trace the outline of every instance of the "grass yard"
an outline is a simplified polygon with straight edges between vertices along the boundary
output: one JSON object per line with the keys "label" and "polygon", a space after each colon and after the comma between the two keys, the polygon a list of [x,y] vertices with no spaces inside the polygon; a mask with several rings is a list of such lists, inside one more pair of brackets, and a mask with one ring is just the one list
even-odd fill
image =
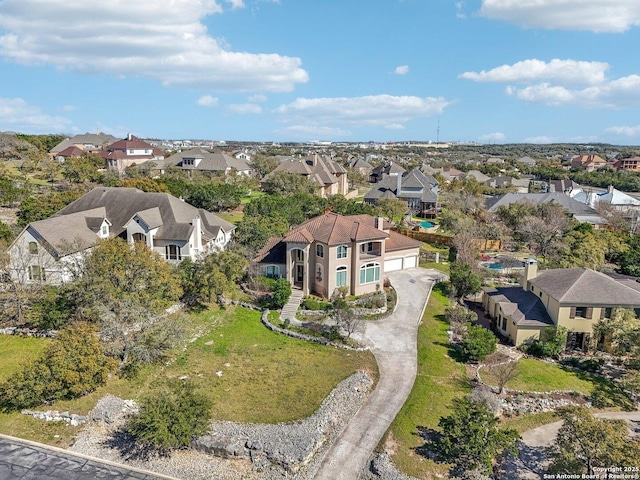
{"label": "grass yard", "polygon": [[44,350],[50,341],[49,339],[8,335],[0,335],[0,381],[4,380],[14,373],[19,370],[21,364],[36,359]]}
{"label": "grass yard", "polygon": [[215,214],[217,215],[223,219],[234,224],[236,224],[240,222],[243,218],[244,213],[241,211],[234,211],[230,212],[219,212]]}
{"label": "grass yard", "polygon": [[449,301],[437,285],[431,295],[418,334],[418,374],[411,394],[394,421],[387,436],[387,445],[394,451],[393,460],[402,472],[418,478],[430,478],[445,473],[448,469],[446,465],[437,464],[419,455],[415,449],[425,443],[419,434],[419,427],[437,429],[440,417],[450,414],[449,406],[453,398],[467,396],[471,388],[463,365],[449,358],[448,324],[444,318],[444,311]]}
{"label": "grass yard", "polygon": [[[542,392],[559,391],[571,391],[580,393],[584,395],[591,395],[593,390],[605,382],[602,378],[565,369],[555,364],[549,363],[534,359],[523,358],[519,361],[520,371],[517,377],[505,386],[510,389]],[[486,383],[493,386],[497,384],[490,368],[484,366],[480,371],[481,378]]]}
{"label": "grass yard", "polygon": [[[186,315],[185,322],[190,340],[185,350],[179,349],[174,362],[169,365],[155,365],[144,367],[134,379],[125,379],[114,375],[105,386],[84,397],[37,408],[86,414],[102,396],[109,393],[125,398],[138,399],[154,388],[154,384],[168,377],[190,376],[201,390],[213,400],[212,418],[245,422],[280,422],[296,420],[314,412],[329,392],[342,380],[358,370],[366,370],[377,378],[377,366],[371,352],[351,352],[304,342],[270,332],[260,322],[260,313],[237,307],[229,307],[225,310],[213,309]],[[0,432],[63,447],[70,445],[79,427],[43,422],[17,413],[0,414]],[[9,374],[17,368],[24,355],[19,348],[13,348],[11,356],[1,343],[0,372]]]}

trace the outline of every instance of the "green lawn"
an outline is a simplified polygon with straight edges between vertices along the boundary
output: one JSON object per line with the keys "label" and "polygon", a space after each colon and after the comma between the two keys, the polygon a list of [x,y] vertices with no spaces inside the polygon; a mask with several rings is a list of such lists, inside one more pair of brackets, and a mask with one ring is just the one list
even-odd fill
{"label": "green lawn", "polygon": [[21,364],[25,363],[38,357],[41,352],[45,349],[50,340],[43,338],[25,337],[9,335],[0,335],[0,381],[4,380],[19,369]]}
{"label": "green lawn", "polygon": [[234,224],[238,223],[242,220],[244,213],[240,211],[234,211],[230,212],[220,212],[215,215],[217,215],[223,219]]}
{"label": "green lawn", "polygon": [[412,391],[407,401],[395,419],[388,434],[389,445],[395,442],[393,460],[402,472],[418,478],[431,478],[447,471],[447,466],[437,464],[419,455],[415,450],[424,443],[419,434],[419,427],[437,429],[440,417],[449,415],[449,406],[453,398],[466,396],[470,391],[470,384],[467,379],[464,366],[449,357],[448,325],[443,314],[448,301],[439,288],[435,288],[432,293],[418,333],[418,374]]}
{"label": "green lawn", "polygon": [[[245,422],[280,422],[296,420],[312,414],[332,389],[342,380],[358,370],[367,370],[377,379],[377,366],[371,352],[352,352],[297,340],[268,331],[259,321],[261,313],[231,306],[225,310],[213,309],[187,315],[184,320],[188,331],[187,338],[201,337],[187,344],[186,350],[179,349],[174,362],[169,365],[155,365],[144,368],[135,379],[124,379],[114,375],[105,386],[86,396],[72,401],[63,401],[41,408],[86,414],[103,395],[111,393],[120,397],[138,399],[153,388],[154,384],[168,377],[188,376],[194,380],[201,391],[213,400],[212,418]],[[0,415],[0,432],[60,446],[68,446],[79,429],[59,424],[47,424],[16,413]],[[2,371],[15,370],[23,356],[18,348],[9,356],[0,344]]]}
{"label": "green lawn", "polygon": [[[564,369],[556,364],[549,363],[534,359],[526,359],[524,358],[519,361],[520,369],[518,376],[507,384],[507,388],[518,390],[543,392],[558,391],[568,391],[577,392],[585,395],[589,395],[593,392],[594,388],[600,385],[603,381],[601,378],[586,374],[577,374],[576,372]],[[481,378],[486,384],[496,386],[495,377],[492,375],[491,368],[483,367],[480,371]]]}

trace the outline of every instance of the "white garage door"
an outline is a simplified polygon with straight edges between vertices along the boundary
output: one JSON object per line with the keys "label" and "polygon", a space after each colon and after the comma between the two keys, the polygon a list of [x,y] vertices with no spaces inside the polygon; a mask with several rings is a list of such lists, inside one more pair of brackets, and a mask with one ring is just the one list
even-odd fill
{"label": "white garage door", "polygon": [[417,263],[417,258],[416,256],[412,256],[410,257],[405,257],[404,262],[404,269],[412,268],[416,267]]}
{"label": "white garage door", "polygon": [[384,270],[385,272],[389,272],[393,271],[400,270],[403,268],[403,259],[401,258],[397,258],[399,259],[395,259],[385,260],[384,266]]}

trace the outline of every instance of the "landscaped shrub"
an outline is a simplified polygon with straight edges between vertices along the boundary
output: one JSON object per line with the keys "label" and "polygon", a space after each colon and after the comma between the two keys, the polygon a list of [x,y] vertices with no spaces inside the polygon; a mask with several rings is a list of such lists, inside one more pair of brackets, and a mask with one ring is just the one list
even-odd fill
{"label": "landscaped shrub", "polygon": [[135,438],[141,448],[155,450],[165,454],[170,450],[188,446],[194,438],[206,433],[210,419],[211,402],[207,397],[195,391],[193,383],[189,381],[174,380],[168,382],[165,388],[148,396],[141,401],[139,413],[131,417],[126,426],[126,431]]}
{"label": "landscaped shrub", "polygon": [[35,407],[46,402],[71,399],[87,394],[106,382],[109,372],[115,368],[117,362],[105,356],[101,347],[95,326],[83,322],[74,324],[61,331],[48,347],[42,356],[13,375],[0,385],[0,410],[6,412]]}
{"label": "landscaped shrub", "polygon": [[274,309],[280,309],[287,303],[292,291],[290,283],[285,279],[282,278],[275,280],[272,288],[271,293],[267,301],[269,308]]}
{"label": "landscaped shrub", "polygon": [[570,358],[563,359],[561,363],[590,373],[598,373],[604,363],[604,359],[581,359],[574,357],[568,357]]}
{"label": "landscaped shrub", "polygon": [[563,327],[547,327],[542,333],[541,338],[526,342],[521,345],[520,349],[527,354],[541,358],[547,357],[556,358],[565,349],[567,336],[567,329]]}
{"label": "landscaped shrub", "polygon": [[301,305],[303,309],[315,311],[324,311],[330,308],[330,304],[327,302],[311,297],[306,297],[303,301]]}
{"label": "landscaped shrub", "polygon": [[462,341],[461,345],[463,354],[468,362],[480,362],[490,354],[496,351],[497,345],[497,339],[493,333],[480,325],[474,325],[468,322],[467,327],[467,332]]}

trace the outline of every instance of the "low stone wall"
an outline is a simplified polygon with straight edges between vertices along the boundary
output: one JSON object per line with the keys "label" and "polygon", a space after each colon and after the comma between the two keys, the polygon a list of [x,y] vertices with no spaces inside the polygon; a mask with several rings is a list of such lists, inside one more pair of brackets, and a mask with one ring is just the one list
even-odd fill
{"label": "low stone wall", "polygon": [[25,328],[11,327],[5,328],[0,328],[0,335],[15,335],[32,337],[49,338],[53,338],[59,333],[55,330],[42,330]]}
{"label": "low stone wall", "polygon": [[586,398],[580,395],[570,395],[565,392],[524,392],[519,394],[511,395],[505,398],[500,399],[500,408],[503,415],[508,416],[516,416],[528,414],[548,412],[554,411],[561,407],[568,406],[584,406],[590,408],[591,404]]}
{"label": "low stone wall", "polygon": [[268,319],[269,310],[265,309],[262,314],[261,318],[261,322],[271,331],[302,340],[309,341],[339,348],[355,351],[364,351],[369,349],[365,347],[356,347],[334,342],[322,337],[315,337],[275,326]]}
{"label": "low stone wall", "polygon": [[338,435],[364,402],[373,384],[371,379],[365,372],[358,372],[340,383],[323,402],[318,411],[308,418],[293,423],[248,425],[225,421],[212,421],[209,435],[198,438],[192,442],[192,447],[203,452],[226,458],[243,458],[251,460],[254,470],[262,470],[272,464],[279,465],[285,472],[294,473],[309,462],[326,441]]}
{"label": "low stone wall", "polygon": [[23,410],[20,412],[24,415],[34,416],[32,417],[49,422],[50,421],[58,422],[59,421],[63,421],[72,426],[77,426],[87,422],[87,417],[75,414],[69,414],[69,412],[50,411],[52,410],[44,411]]}

